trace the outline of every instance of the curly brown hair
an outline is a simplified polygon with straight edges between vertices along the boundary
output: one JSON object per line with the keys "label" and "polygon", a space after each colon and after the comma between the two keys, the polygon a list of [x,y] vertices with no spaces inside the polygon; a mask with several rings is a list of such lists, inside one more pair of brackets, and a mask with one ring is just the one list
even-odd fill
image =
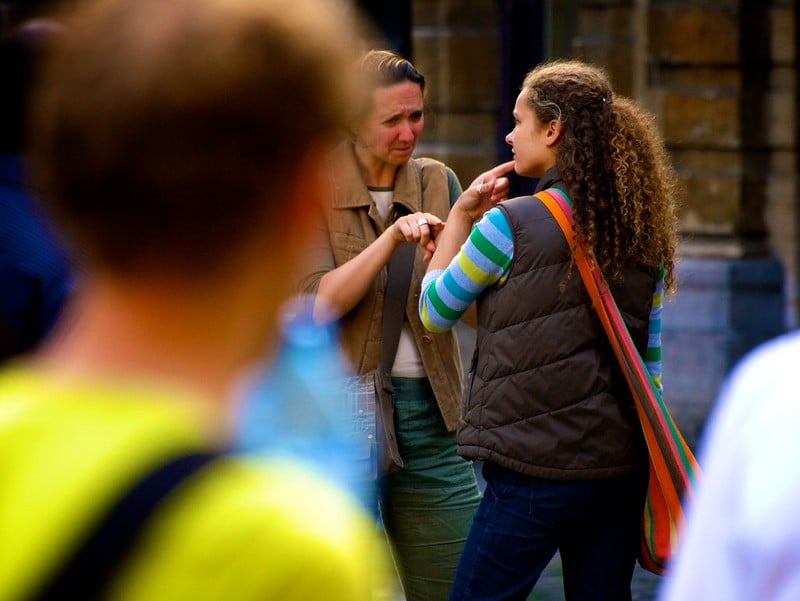
{"label": "curly brown hair", "polygon": [[577,60],[545,62],[529,72],[524,81],[522,90],[539,121],[547,123],[555,119],[561,123],[562,131],[556,153],[556,168],[565,182],[573,204],[577,234],[587,242],[603,272],[609,280],[621,280],[623,268],[628,265],[651,266],[664,265],[666,290],[674,289],[673,271],[678,245],[676,204],[677,180],[653,118],[629,99],[614,95],[609,79],[602,69]]}

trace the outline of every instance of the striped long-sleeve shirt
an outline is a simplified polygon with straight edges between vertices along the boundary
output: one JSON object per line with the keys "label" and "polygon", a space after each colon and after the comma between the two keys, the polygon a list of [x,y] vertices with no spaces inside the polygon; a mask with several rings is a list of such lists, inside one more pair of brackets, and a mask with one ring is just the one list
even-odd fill
{"label": "striped long-sleeve shirt", "polygon": [[[488,287],[505,281],[508,276],[514,253],[513,239],[510,225],[504,213],[498,208],[491,208],[476,224],[459,252],[445,270],[431,270],[423,279],[419,305],[421,319],[426,328],[434,332],[447,331],[455,325],[472,302]],[[658,388],[662,388],[661,328],[662,318],[664,274],[662,268],[654,291],[650,313],[647,350],[644,358],[648,370]]]}

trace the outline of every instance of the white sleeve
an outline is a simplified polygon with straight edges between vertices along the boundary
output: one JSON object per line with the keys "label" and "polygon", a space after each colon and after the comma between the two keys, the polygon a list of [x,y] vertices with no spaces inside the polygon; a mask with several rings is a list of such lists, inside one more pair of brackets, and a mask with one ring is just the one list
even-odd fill
{"label": "white sleeve", "polygon": [[800,335],[790,335],[764,346],[743,361],[725,387],[709,424],[700,461],[703,473],[671,574],[665,580],[660,599],[667,601],[701,600],[706,601],[787,601],[800,599],[800,396],[793,380],[800,354]]}

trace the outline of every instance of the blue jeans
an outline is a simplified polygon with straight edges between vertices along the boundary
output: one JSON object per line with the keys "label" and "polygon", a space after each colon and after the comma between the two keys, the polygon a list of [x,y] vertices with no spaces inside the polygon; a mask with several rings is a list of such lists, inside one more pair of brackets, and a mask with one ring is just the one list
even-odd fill
{"label": "blue jeans", "polygon": [[474,514],[480,501],[480,492],[471,463],[456,454],[455,433],[448,432],[427,379],[393,378],[395,417],[398,444],[405,466],[403,470],[381,478],[378,491],[381,516],[407,601],[443,601],[449,593],[462,550],[468,535]]}
{"label": "blue jeans", "polygon": [[449,599],[453,601],[500,601],[525,600],[556,551],[560,551],[566,601],[623,601],[631,599],[630,586],[639,544],[639,530],[647,484],[647,474],[596,480],[549,480],[526,476],[488,462],[483,469],[486,487],[463,553]]}

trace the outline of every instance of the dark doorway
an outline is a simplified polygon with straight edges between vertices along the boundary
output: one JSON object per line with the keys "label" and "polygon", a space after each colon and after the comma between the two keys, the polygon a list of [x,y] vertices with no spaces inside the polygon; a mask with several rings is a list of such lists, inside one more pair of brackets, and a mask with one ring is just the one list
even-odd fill
{"label": "dark doorway", "polygon": [[[500,15],[500,96],[496,145],[498,162],[512,160],[511,149],[505,141],[505,136],[513,127],[512,111],[524,77],[530,69],[545,58],[545,40],[546,0],[503,0]],[[521,177],[512,172],[509,176],[511,182],[510,197],[533,193],[537,180]]]}
{"label": "dark doorway", "polygon": [[406,58],[413,61],[411,38],[411,0],[358,0],[357,5],[371,20],[378,30],[385,38],[388,48],[397,52]]}

